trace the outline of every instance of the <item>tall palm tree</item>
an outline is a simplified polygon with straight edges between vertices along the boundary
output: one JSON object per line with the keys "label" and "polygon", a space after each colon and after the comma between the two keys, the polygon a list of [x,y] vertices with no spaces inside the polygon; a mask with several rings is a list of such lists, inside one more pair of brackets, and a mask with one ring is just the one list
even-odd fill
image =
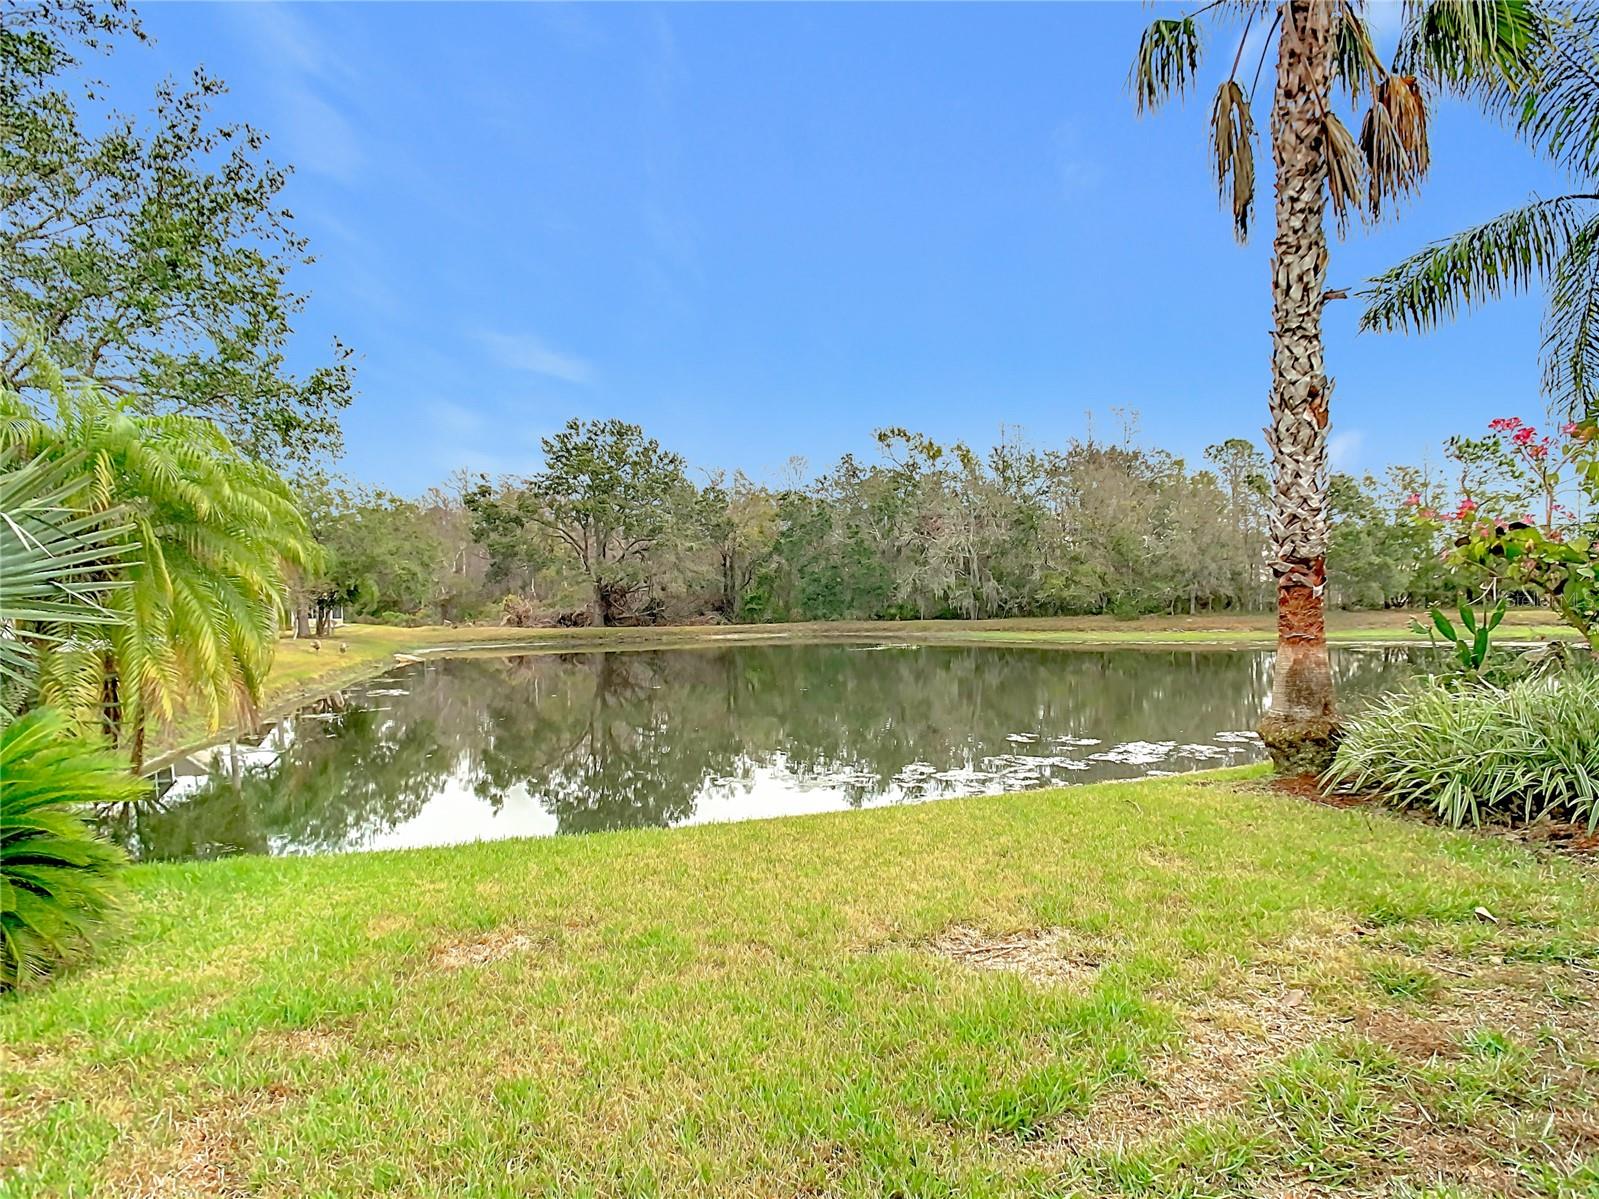
{"label": "tall palm tree", "polygon": [[75,638],[43,643],[39,684],[40,699],[72,715],[80,727],[100,725],[141,764],[148,726],[197,713],[214,729],[230,716],[252,716],[271,659],[286,595],[285,570],[312,560],[316,548],[289,488],[271,469],[244,457],[210,421],[183,415],[150,415],[89,389],[61,388],[53,420],[41,419],[15,394],[0,397],[0,449],[43,460],[76,460],[80,483],[71,500],[77,508],[126,526],[126,539],[138,547],[117,572],[127,586],[107,592],[103,606],[116,616],[101,639]]}
{"label": "tall palm tree", "polygon": [[1362,318],[1363,329],[1423,331],[1435,326],[1459,310],[1542,282],[1550,286],[1544,322],[1543,381],[1554,408],[1568,416],[1599,420],[1599,8],[1586,5],[1547,22],[1547,37],[1536,44],[1528,81],[1518,88],[1492,78],[1477,89],[1486,107],[1517,131],[1535,151],[1569,172],[1575,185],[1569,193],[1540,199],[1423,249],[1377,278],[1363,296],[1369,304]]}
{"label": "tall palm tree", "polygon": [[[1269,122],[1276,187],[1272,261],[1273,353],[1267,441],[1273,464],[1271,566],[1277,582],[1278,638],[1272,700],[1259,730],[1279,770],[1319,770],[1328,765],[1340,731],[1325,635],[1327,442],[1332,384],[1325,371],[1321,323],[1328,258],[1327,211],[1330,205],[1340,233],[1354,212],[1374,221],[1421,182],[1428,165],[1426,94],[1419,76],[1389,69],[1377,55],[1361,0],[1214,0],[1190,15],[1155,20],[1144,32],[1130,78],[1139,112],[1152,109],[1195,84],[1201,58],[1201,13],[1240,16],[1243,24],[1230,70],[1213,99],[1210,130],[1216,180],[1240,241],[1247,240],[1255,199],[1254,95],[1271,45],[1278,48]],[[1457,87],[1493,77],[1515,78],[1536,35],[1537,20],[1527,0],[1435,0],[1405,5],[1400,63],[1418,63],[1434,81]],[[1339,84],[1365,108],[1358,140],[1334,111],[1334,88]],[[1256,32],[1262,36],[1247,91],[1245,51]]]}

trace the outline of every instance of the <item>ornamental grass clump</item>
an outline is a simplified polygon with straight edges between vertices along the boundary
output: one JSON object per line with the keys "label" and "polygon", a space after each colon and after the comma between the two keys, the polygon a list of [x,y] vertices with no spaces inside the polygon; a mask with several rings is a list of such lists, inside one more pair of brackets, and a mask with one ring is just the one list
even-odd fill
{"label": "ornamental grass clump", "polygon": [[1400,808],[1427,807],[1452,826],[1498,822],[1530,822],[1545,816],[1584,823],[1590,830],[1599,824],[1599,673],[1566,674],[1551,678],[1527,678],[1504,687],[1452,687],[1436,682],[1390,696],[1368,707],[1350,726],[1324,781],[1340,790],[1376,792]]}

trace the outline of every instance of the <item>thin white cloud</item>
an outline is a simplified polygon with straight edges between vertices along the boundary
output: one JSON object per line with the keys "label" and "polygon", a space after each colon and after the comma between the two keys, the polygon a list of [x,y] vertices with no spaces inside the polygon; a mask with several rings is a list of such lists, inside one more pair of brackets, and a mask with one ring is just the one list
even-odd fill
{"label": "thin white cloud", "polygon": [[298,167],[350,185],[363,171],[368,160],[351,120],[345,114],[358,102],[362,87],[348,55],[342,55],[298,13],[285,4],[263,3],[229,6],[242,36],[268,70],[279,111],[270,124],[275,142],[286,146],[288,159]]}
{"label": "thin white cloud", "polygon": [[1330,465],[1336,469],[1347,469],[1355,464],[1364,440],[1364,433],[1356,428],[1331,435],[1328,441],[1328,452]]}
{"label": "thin white cloud", "polygon": [[484,420],[481,414],[456,403],[446,400],[434,400],[426,405],[426,411],[436,429],[442,434],[452,437],[469,438],[479,433],[484,427]]}
{"label": "thin white cloud", "polygon": [[346,183],[351,183],[357,178],[367,161],[360,140],[350,122],[328,102],[308,92],[302,91],[285,97],[286,132],[293,160],[296,164]]}
{"label": "thin white cloud", "polygon": [[588,384],[593,380],[592,365],[581,358],[554,350],[535,336],[528,334],[508,334],[483,329],[476,334],[477,339],[485,345],[500,365],[576,384]]}
{"label": "thin white cloud", "polygon": [[252,3],[230,6],[231,14],[247,27],[247,34],[262,56],[276,62],[279,66],[324,80],[350,79],[351,73],[347,58],[331,53],[326,44],[289,5],[281,3]]}

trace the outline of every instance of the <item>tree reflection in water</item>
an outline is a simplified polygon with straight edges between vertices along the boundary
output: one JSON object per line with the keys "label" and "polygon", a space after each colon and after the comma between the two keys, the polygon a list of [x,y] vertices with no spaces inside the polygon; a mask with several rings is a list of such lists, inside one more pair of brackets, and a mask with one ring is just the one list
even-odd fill
{"label": "tree reflection in water", "polygon": [[[316,704],[275,725],[254,747],[220,749],[179,765],[192,776],[162,798],[104,814],[103,826],[140,858],[185,858],[240,853],[318,852],[547,832],[583,832],[846,807],[1184,770],[1255,759],[1259,750],[1241,731],[1253,728],[1269,686],[1270,656],[1254,652],[872,647],[828,645],[453,658],[407,666],[361,689]],[[1334,662],[1347,703],[1392,687],[1408,672],[1408,650],[1338,651]]]}

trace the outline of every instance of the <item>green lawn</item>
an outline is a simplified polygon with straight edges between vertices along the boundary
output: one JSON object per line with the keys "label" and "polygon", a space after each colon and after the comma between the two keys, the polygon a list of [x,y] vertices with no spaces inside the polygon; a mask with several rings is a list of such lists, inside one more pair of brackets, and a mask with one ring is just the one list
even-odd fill
{"label": "green lawn", "polygon": [[0,1194],[268,1196],[779,1195],[1598,1195],[1599,1183],[1599,880],[1591,866],[1362,809],[1335,810],[1268,792],[1249,771],[744,824],[380,854],[137,868],[125,935],[98,963],[0,1006],[5,1071]]}

